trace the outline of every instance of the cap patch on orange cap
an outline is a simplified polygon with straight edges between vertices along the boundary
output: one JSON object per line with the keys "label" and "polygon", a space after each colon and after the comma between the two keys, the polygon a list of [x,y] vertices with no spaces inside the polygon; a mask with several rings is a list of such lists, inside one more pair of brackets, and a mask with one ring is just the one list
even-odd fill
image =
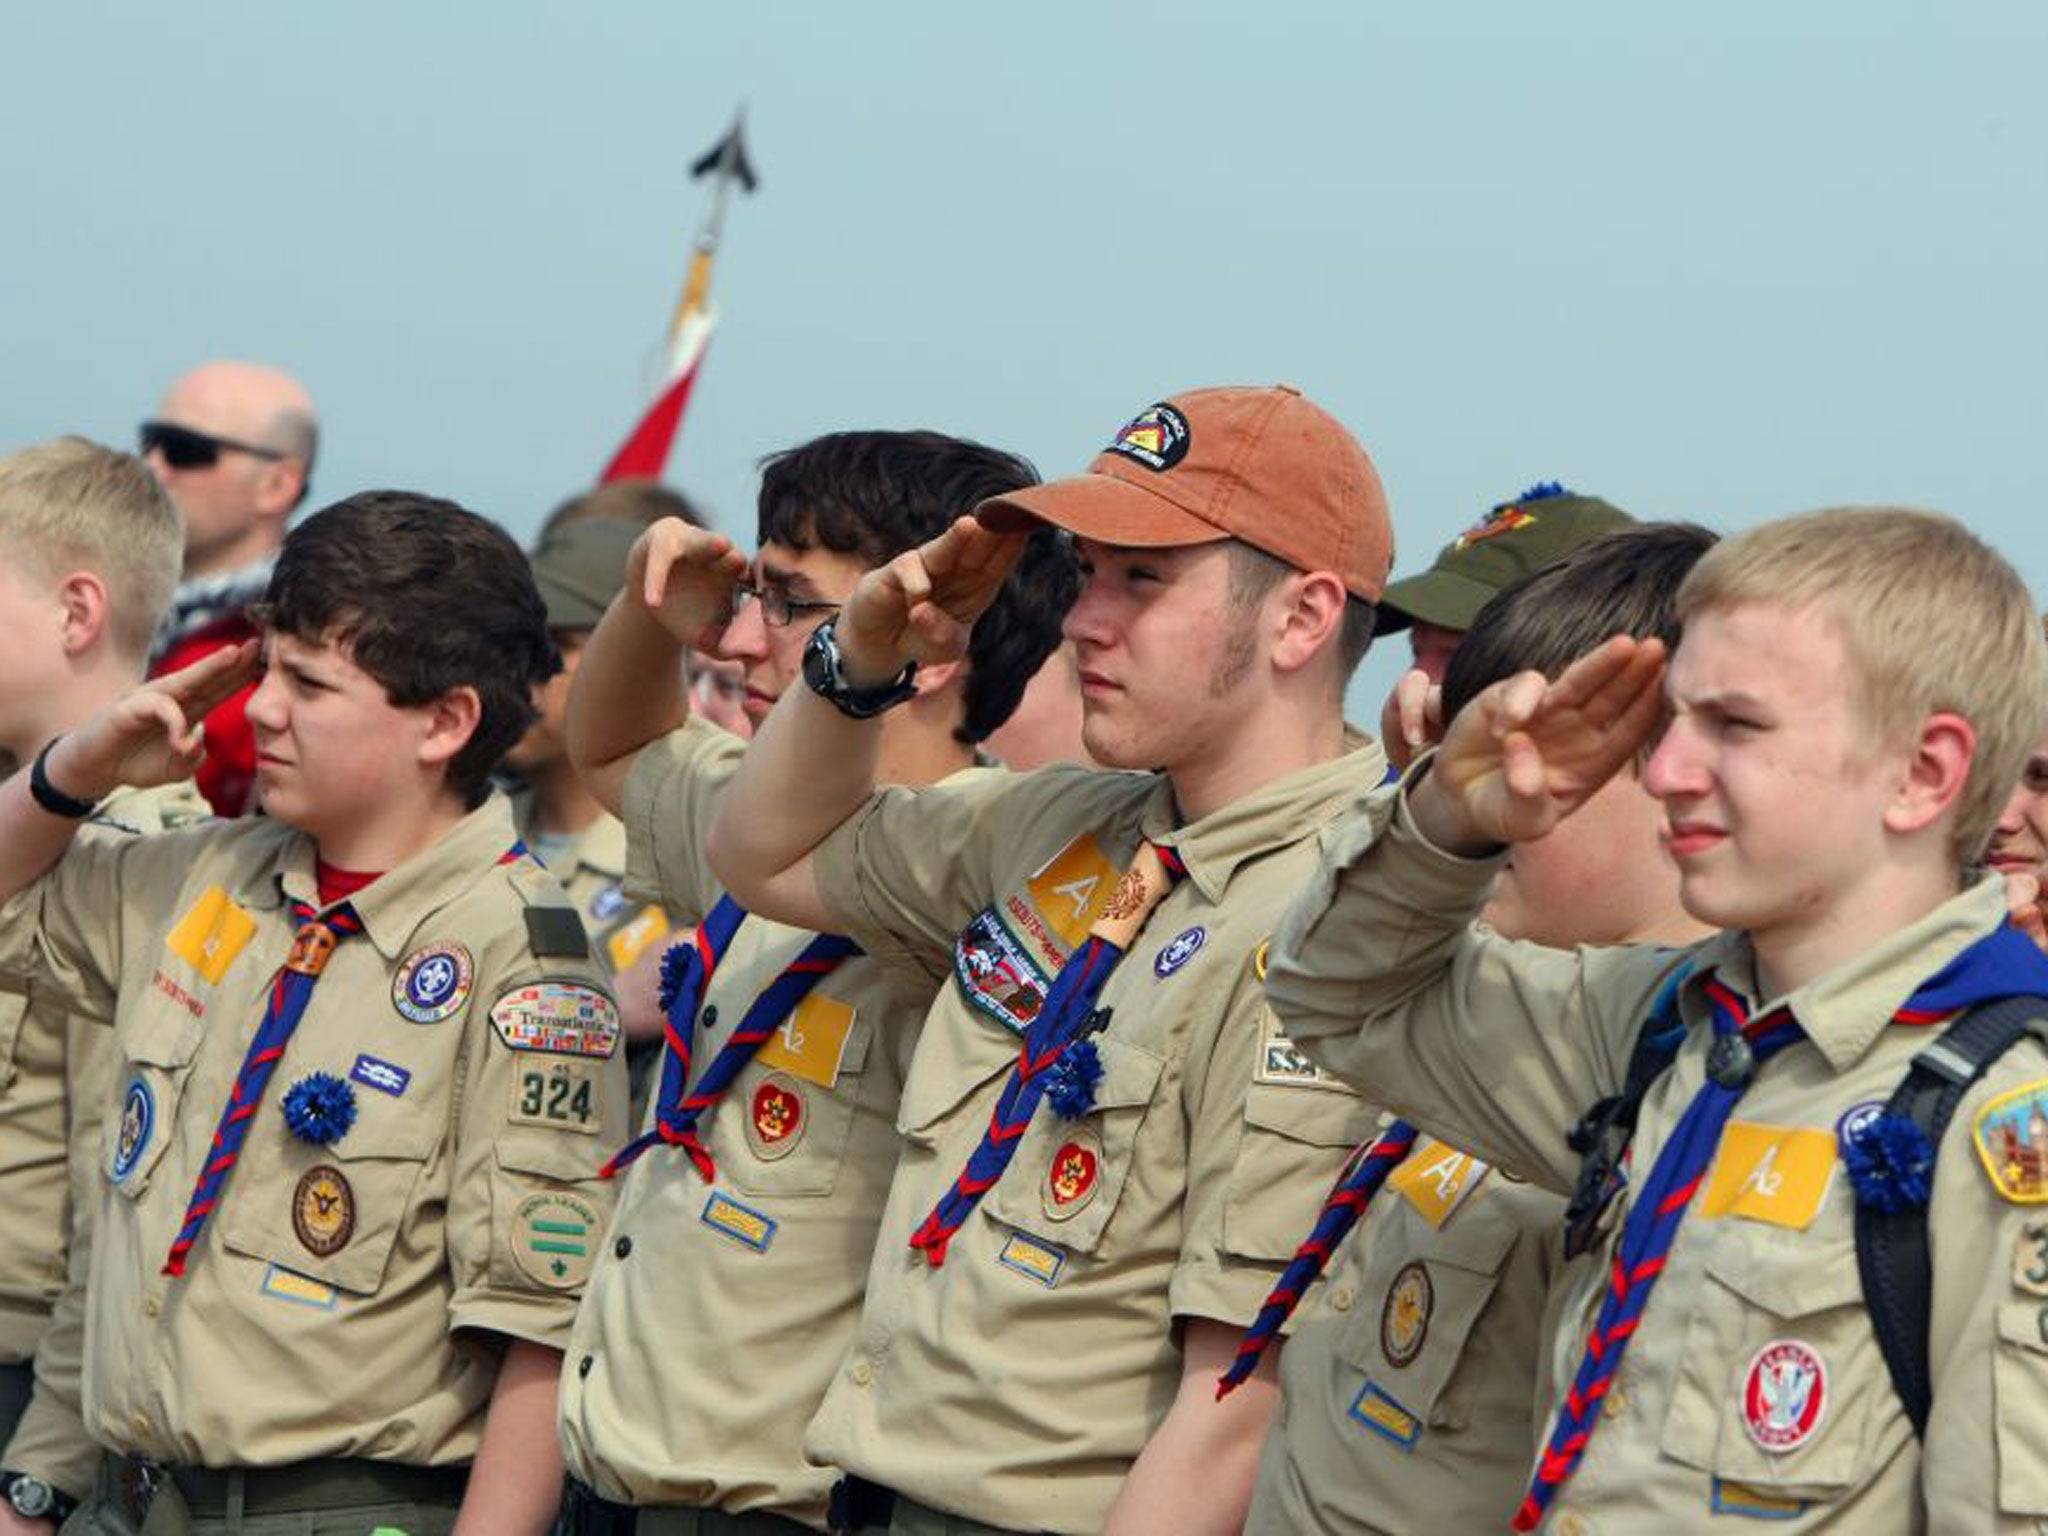
{"label": "cap patch on orange cap", "polygon": [[1190,436],[1187,420],[1179,410],[1169,403],[1161,402],[1140,413],[1119,431],[1106,450],[1130,458],[1154,471],[1164,471],[1179,463],[1188,451]]}

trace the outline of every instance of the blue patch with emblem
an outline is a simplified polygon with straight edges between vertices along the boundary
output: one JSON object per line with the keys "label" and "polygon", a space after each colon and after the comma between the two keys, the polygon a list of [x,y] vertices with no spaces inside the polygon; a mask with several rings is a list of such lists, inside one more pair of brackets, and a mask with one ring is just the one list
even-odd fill
{"label": "blue patch with emblem", "polygon": [[395,1097],[402,1096],[408,1087],[411,1075],[409,1071],[381,1058],[359,1053],[349,1075],[355,1081]]}
{"label": "blue patch with emblem", "polygon": [[1369,1380],[1354,1399],[1348,1410],[1351,1419],[1405,1449],[1411,1449],[1419,1438],[1422,1428],[1420,1419]]}
{"label": "blue patch with emblem", "polygon": [[418,950],[405,959],[393,983],[393,1005],[402,1016],[415,1023],[428,1024],[444,1020],[460,1010],[471,992],[474,967],[468,949],[457,943],[441,943]]}
{"label": "blue patch with emblem", "polygon": [[138,1077],[130,1081],[124,1096],[111,1172],[112,1179],[117,1183],[125,1179],[134,1169],[148,1145],[154,1128],[155,1108],[153,1092],[147,1082]]}
{"label": "blue patch with emblem", "polygon": [[1198,925],[1184,930],[1159,951],[1154,963],[1155,974],[1158,979],[1166,979],[1179,970],[1202,949],[1206,942],[1206,930]]}
{"label": "blue patch with emblem", "polygon": [[1753,1486],[1716,1477],[1712,1479],[1710,1507],[1713,1514],[1730,1514],[1765,1520],[1786,1520],[1798,1518],[1808,1507],[1807,1502]]}
{"label": "blue patch with emblem", "polygon": [[595,922],[607,922],[621,913],[629,906],[630,900],[619,883],[614,882],[597,892],[589,904],[588,913]]}
{"label": "blue patch with emblem", "polygon": [[1838,1146],[1845,1149],[1853,1142],[1859,1139],[1884,1112],[1884,1102],[1872,1100],[1858,1103],[1845,1112],[1835,1124]]}
{"label": "blue patch with emblem", "polygon": [[984,909],[962,930],[955,948],[955,975],[971,1004],[1018,1034],[1025,1032],[1044,1004],[1050,982],[1022,944],[1011,933],[993,909]]}
{"label": "blue patch with emblem", "polygon": [[741,1204],[720,1193],[713,1192],[700,1215],[700,1221],[758,1253],[768,1251],[779,1225],[776,1220]]}

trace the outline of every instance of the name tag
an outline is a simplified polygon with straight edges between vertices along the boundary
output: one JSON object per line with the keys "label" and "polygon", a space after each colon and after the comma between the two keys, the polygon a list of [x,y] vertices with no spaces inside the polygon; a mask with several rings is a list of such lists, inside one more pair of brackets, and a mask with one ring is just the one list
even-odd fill
{"label": "name tag", "polygon": [[1056,1284],[1065,1263],[1065,1253],[1055,1246],[1038,1242],[1020,1231],[1012,1233],[998,1254],[999,1263],[1049,1288]]}
{"label": "name tag", "polygon": [[1440,1228],[1483,1180],[1489,1165],[1431,1138],[1424,1138],[1405,1160],[1388,1177],[1388,1183],[1400,1192],[1434,1228]]}
{"label": "name tag", "polygon": [[1732,1121],[1725,1128],[1698,1215],[1708,1218],[1735,1216],[1801,1231],[1811,1224],[1827,1192],[1838,1160],[1836,1135],[1829,1131]]}
{"label": "name tag", "polygon": [[1051,860],[1027,884],[1037,909],[1069,949],[1081,944],[1106,905],[1118,881],[1118,870],[1104,855],[1092,835],[1083,833]]}
{"label": "name tag", "polygon": [[762,1046],[756,1058],[766,1067],[781,1069],[829,1090],[836,1084],[856,1010],[842,1002],[815,994],[807,996]]}
{"label": "name tag", "polygon": [[699,1218],[702,1222],[758,1253],[764,1253],[769,1249],[778,1226],[778,1221],[714,1191]]}

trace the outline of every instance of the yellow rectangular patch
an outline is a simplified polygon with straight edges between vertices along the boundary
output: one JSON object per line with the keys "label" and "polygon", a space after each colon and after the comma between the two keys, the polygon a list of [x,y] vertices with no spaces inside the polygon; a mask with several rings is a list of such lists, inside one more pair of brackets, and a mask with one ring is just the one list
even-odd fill
{"label": "yellow rectangular patch", "polygon": [[238,954],[257,930],[257,922],[250,914],[235,904],[221,886],[210,886],[167,936],[166,943],[171,952],[188,961],[207,983],[218,986]]}
{"label": "yellow rectangular patch", "polygon": [[829,1090],[835,1084],[855,1017],[855,1009],[842,1002],[814,994],[807,996],[759,1049],[757,1059],[768,1068],[779,1068]]}
{"label": "yellow rectangular patch", "polygon": [[779,1224],[776,1220],[715,1192],[710,1196],[699,1220],[757,1252],[765,1253],[769,1248]]}
{"label": "yellow rectangular patch", "polygon": [[266,1269],[260,1288],[263,1294],[324,1310],[332,1310],[338,1301],[338,1290],[334,1287],[271,1264]]}
{"label": "yellow rectangular patch", "polygon": [[1389,1184],[1403,1195],[1434,1228],[1441,1228],[1461,1203],[1477,1188],[1488,1170],[1488,1164],[1432,1138],[1425,1137],[1388,1178]]}
{"label": "yellow rectangular patch", "polygon": [[1070,949],[1081,944],[1104,909],[1121,873],[1102,851],[1091,834],[1083,833],[1038,871],[1027,884],[1035,906],[1053,930]]}
{"label": "yellow rectangular patch", "polygon": [[1838,1160],[1836,1136],[1829,1131],[1730,1120],[1724,1131],[1698,1213],[1702,1217],[1736,1216],[1798,1230],[1806,1229],[1817,1213],[1829,1187]]}
{"label": "yellow rectangular patch", "polygon": [[1012,1233],[998,1254],[998,1262],[1050,1288],[1056,1283],[1065,1262],[1065,1253],[1054,1246],[1040,1243],[1020,1231]]}
{"label": "yellow rectangular patch", "polygon": [[615,973],[625,972],[655,943],[667,936],[671,928],[666,914],[659,906],[649,905],[610,934],[606,941],[607,952]]}

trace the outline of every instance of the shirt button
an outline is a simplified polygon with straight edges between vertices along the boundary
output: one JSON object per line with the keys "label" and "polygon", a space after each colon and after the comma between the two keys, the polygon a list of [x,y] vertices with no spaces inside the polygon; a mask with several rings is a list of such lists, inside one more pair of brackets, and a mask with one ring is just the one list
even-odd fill
{"label": "shirt button", "polygon": [[587,1378],[594,1365],[594,1357],[588,1354],[581,1358],[577,1367],[579,1378]]}
{"label": "shirt button", "polygon": [[1354,1302],[1354,1294],[1348,1286],[1338,1286],[1331,1294],[1331,1304],[1334,1310],[1341,1312],[1350,1310]]}
{"label": "shirt button", "polygon": [[1586,1522],[1576,1511],[1566,1510],[1557,1514],[1551,1527],[1554,1536],[1587,1536],[1589,1528]]}
{"label": "shirt button", "polygon": [[1628,1393],[1616,1382],[1605,1395],[1604,1410],[1605,1417],[1618,1418],[1627,1411],[1629,1401]]}
{"label": "shirt button", "polygon": [[851,1371],[851,1378],[857,1386],[866,1387],[872,1383],[873,1373],[871,1366],[865,1361],[859,1361],[854,1364]]}
{"label": "shirt button", "polygon": [[151,1421],[146,1415],[138,1412],[132,1417],[131,1424],[137,1435],[146,1439],[150,1437],[152,1429]]}
{"label": "shirt button", "polygon": [[161,1312],[161,1305],[158,1299],[153,1296],[146,1299],[143,1308],[146,1316],[153,1319],[158,1317]]}
{"label": "shirt button", "polygon": [[718,1021],[718,1011],[716,1005],[706,1005],[701,1011],[701,1022],[703,1027],[707,1029],[714,1028]]}
{"label": "shirt button", "polygon": [[628,1257],[632,1250],[633,1244],[630,1236],[622,1235],[616,1241],[614,1247],[615,1256],[620,1259]]}

